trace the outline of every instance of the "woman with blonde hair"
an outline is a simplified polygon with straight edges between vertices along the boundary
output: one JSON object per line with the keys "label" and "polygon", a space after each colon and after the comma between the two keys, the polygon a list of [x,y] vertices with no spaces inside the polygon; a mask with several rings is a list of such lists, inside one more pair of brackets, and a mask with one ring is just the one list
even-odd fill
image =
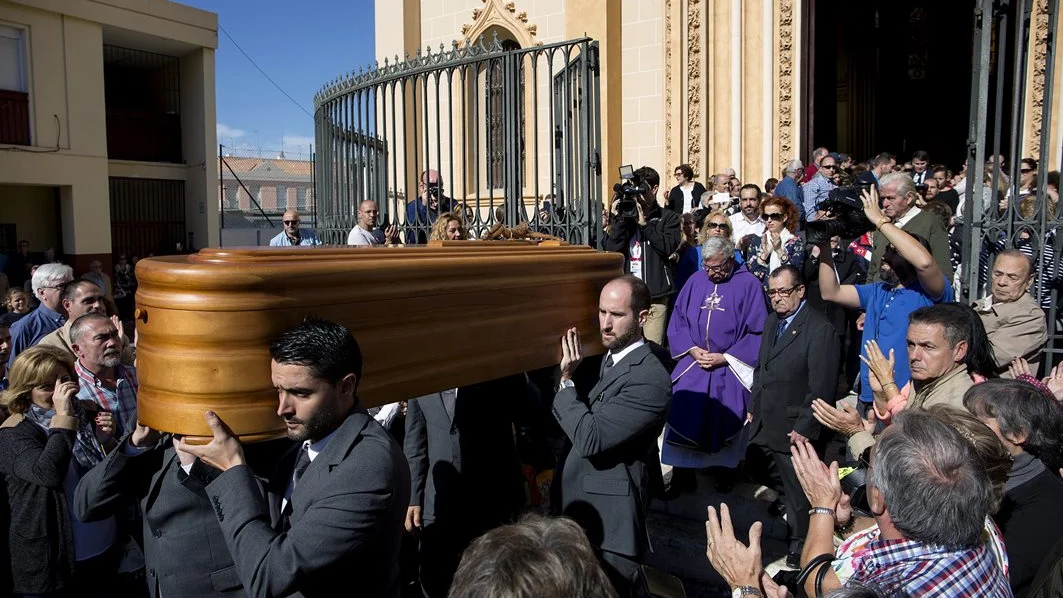
{"label": "woman with blonde hair", "polygon": [[9,523],[7,543],[12,591],[14,596],[64,594],[76,588],[107,588],[121,558],[114,518],[88,523],[79,522],[72,514],[72,501],[77,483],[85,473],[105,457],[104,447],[113,444],[114,420],[110,414],[87,410],[77,399],[78,387],[71,357],[60,349],[48,346],[35,346],[20,353],[9,373],[9,388],[4,392],[0,402],[21,420],[0,433],[0,472],[3,476],[7,497],[3,515]]}
{"label": "woman with blonde hair", "polygon": [[432,227],[429,240],[441,241],[458,240],[463,240],[467,239],[466,231],[460,215],[453,212],[448,212],[440,215]]}
{"label": "woman with blonde hair", "polygon": [[24,315],[30,311],[31,307],[29,298],[24,289],[15,287],[8,290],[4,300],[4,306],[9,313]]}

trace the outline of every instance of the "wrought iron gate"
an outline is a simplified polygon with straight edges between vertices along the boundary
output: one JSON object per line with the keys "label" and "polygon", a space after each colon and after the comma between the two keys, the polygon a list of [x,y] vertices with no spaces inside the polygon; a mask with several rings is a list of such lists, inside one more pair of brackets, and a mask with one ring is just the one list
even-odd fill
{"label": "wrought iron gate", "polygon": [[[970,302],[988,294],[993,256],[1006,248],[1015,247],[1032,258],[1038,275],[1031,291],[1047,313],[1049,328],[1048,363],[1056,362],[1063,353],[1063,323],[1060,318],[1061,248],[1063,241],[1063,203],[1050,197],[1047,188],[1049,170],[1058,170],[1059,164],[1049,164],[1050,127],[1057,105],[1053,96],[1059,0],[977,0],[975,9],[974,64],[965,200],[963,219],[966,224],[963,247],[963,297]],[[1033,98],[1026,98],[1028,63],[1032,59],[1034,65]],[[1033,114],[1034,131],[1024,131],[1027,100],[1037,113]],[[1029,159],[1036,160],[1036,176],[1030,186],[1022,183],[1023,175],[1032,176]],[[1004,168],[996,167],[999,156],[1004,156]],[[1006,76],[1006,65],[1012,65],[1012,76]],[[988,114],[991,103],[995,113]]]}
{"label": "wrought iron gate", "polygon": [[[328,83],[315,97],[317,161],[318,234],[326,244],[343,244],[356,221],[357,206],[366,199],[378,202],[383,222],[400,226],[406,241],[424,243],[439,212],[453,210],[462,218],[471,238],[479,238],[499,222],[511,227],[526,221],[532,230],[562,237],[570,242],[596,244],[601,216],[598,44],[589,38],[523,49],[495,40],[481,40],[399,60]],[[428,170],[439,172],[440,201],[431,200],[424,177]]]}

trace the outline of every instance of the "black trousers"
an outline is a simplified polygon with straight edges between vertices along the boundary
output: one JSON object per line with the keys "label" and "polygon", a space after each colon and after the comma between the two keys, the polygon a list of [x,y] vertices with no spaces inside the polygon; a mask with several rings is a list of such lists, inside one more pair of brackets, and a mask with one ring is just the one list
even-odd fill
{"label": "black trousers", "polygon": [[808,533],[809,511],[811,506],[800,485],[789,452],[775,451],[755,436],[748,446],[746,458],[746,473],[756,481],[778,492],[787,512],[787,522],[789,534],[789,552],[800,552]]}
{"label": "black trousers", "polygon": [[604,571],[615,589],[619,598],[642,598],[647,595],[646,590],[646,584],[640,564],[631,557],[607,551],[600,550],[600,562]]}

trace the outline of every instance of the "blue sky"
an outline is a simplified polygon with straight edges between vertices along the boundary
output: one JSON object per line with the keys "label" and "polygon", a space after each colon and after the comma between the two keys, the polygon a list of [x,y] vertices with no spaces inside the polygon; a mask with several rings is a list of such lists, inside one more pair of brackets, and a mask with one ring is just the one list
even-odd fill
{"label": "blue sky", "polygon": [[[365,66],[374,60],[374,0],[305,0],[299,3],[288,0],[177,0],[182,3],[218,13],[219,24],[270,77],[309,112],[313,113],[313,94],[327,82],[339,75]],[[313,139],[313,120],[280,92],[246,58],[220,30],[216,60],[218,142],[236,148],[254,148],[274,152],[283,148],[289,157],[307,154]]]}

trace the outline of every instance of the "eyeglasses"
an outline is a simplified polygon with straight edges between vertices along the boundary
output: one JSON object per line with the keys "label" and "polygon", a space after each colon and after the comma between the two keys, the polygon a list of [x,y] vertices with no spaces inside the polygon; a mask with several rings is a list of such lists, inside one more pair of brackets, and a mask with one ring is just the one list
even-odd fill
{"label": "eyeglasses", "polygon": [[1021,168],[1019,173],[1026,174],[1036,171],[1034,170],[1036,169],[1025,168]]}
{"label": "eyeglasses", "polygon": [[288,225],[294,225],[299,224],[300,220],[283,220],[283,224]]}
{"label": "eyeglasses", "polygon": [[765,213],[767,212],[761,214],[762,220],[766,221],[770,220],[779,221],[783,221],[786,217],[781,213]]}
{"label": "eyeglasses", "polygon": [[804,285],[796,285],[787,289],[766,289],[766,292],[769,298],[777,295],[784,298],[788,297],[794,292],[798,289]]}
{"label": "eyeglasses", "polygon": [[680,172],[675,172],[674,175],[676,177],[681,177],[682,175],[682,173]]}
{"label": "eyeglasses", "polygon": [[712,230],[722,229],[726,229],[728,225],[723,223],[713,222],[708,222],[703,226],[707,229]]}
{"label": "eyeglasses", "polygon": [[715,272],[717,273],[726,271],[731,265],[733,258],[731,258],[719,264],[713,265],[707,262],[703,262],[703,268],[708,272]]}
{"label": "eyeglasses", "polygon": [[826,165],[821,165],[821,167],[826,169],[833,170],[837,169],[837,165],[833,164],[830,164]]}

